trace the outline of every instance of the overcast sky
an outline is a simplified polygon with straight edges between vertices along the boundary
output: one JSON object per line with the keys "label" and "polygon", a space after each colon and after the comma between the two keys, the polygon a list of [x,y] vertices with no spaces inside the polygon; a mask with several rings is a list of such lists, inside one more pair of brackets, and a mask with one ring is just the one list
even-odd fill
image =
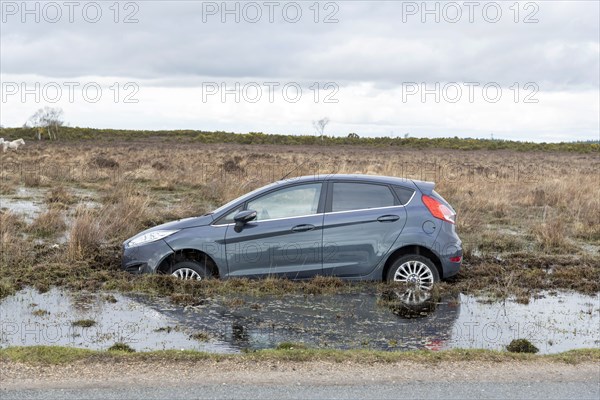
{"label": "overcast sky", "polygon": [[202,2],[145,1],[125,2],[35,2],[1,1],[0,77],[2,84],[0,123],[5,126],[21,126],[35,110],[43,106],[62,107],[69,125],[104,128],[151,129],[189,129],[296,134],[314,134],[312,121],[327,117],[331,121],[324,131],[328,135],[393,136],[433,137],[454,136],[546,141],[592,140],[599,138],[600,92],[599,1],[475,2],[314,1]]}

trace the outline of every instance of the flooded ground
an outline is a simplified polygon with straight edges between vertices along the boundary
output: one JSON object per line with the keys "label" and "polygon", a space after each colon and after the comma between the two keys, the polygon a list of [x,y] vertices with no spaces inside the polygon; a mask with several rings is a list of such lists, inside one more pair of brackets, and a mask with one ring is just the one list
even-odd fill
{"label": "flooded ground", "polygon": [[493,302],[467,295],[461,295],[432,300],[428,295],[417,298],[399,292],[380,295],[367,290],[363,293],[315,296],[293,294],[283,297],[225,297],[208,299],[195,306],[180,307],[167,300],[138,295],[69,293],[56,289],[42,294],[28,288],[0,302],[0,346],[29,345],[58,345],[99,349],[106,349],[116,342],[125,342],[139,351],[167,349],[191,349],[224,353],[253,349],[272,348],[283,342],[303,343],[309,347],[347,349],[365,348],[390,350],[471,348],[502,349],[514,338],[527,338],[539,348],[541,353],[555,353],[578,348],[600,347],[600,297],[561,292],[532,298],[527,306],[511,301]]}
{"label": "flooded ground", "polygon": [[6,196],[4,195],[0,196],[0,210],[9,210],[14,213],[23,215],[26,222],[31,222],[44,211],[46,208],[43,202],[45,191],[37,188],[32,188],[18,187],[14,196]]}
{"label": "flooded ground", "polygon": [[[0,195],[0,210],[9,210],[13,213],[22,215],[26,222],[31,222],[43,212],[47,210],[47,206],[45,203],[45,197],[49,189],[39,188],[18,187],[13,195]],[[77,199],[76,206],[71,208],[71,214],[77,206],[82,206],[88,208],[95,208],[101,206],[97,199],[97,194],[95,191],[81,188],[70,188],[69,191]]]}

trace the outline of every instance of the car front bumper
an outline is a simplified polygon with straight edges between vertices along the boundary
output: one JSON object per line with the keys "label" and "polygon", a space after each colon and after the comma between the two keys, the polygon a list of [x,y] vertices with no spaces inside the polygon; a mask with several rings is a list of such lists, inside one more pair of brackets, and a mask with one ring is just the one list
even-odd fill
{"label": "car front bumper", "polygon": [[174,253],[173,249],[162,239],[156,241],[135,247],[127,248],[123,245],[122,259],[121,264],[123,270],[134,274],[151,273],[155,272],[160,264],[165,258]]}

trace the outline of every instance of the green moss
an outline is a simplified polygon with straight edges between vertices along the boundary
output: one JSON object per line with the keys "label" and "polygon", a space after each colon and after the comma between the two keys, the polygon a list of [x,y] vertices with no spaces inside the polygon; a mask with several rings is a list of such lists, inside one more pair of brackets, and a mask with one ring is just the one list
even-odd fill
{"label": "green moss", "polygon": [[277,345],[276,350],[305,350],[306,346],[302,343],[282,342]]}
{"label": "green moss", "polygon": [[54,346],[32,346],[30,347],[11,347],[0,350],[0,359],[31,364],[61,364],[70,363],[75,361],[92,357],[100,353],[98,352],[84,349]]}
{"label": "green moss", "polygon": [[202,331],[198,331],[190,335],[190,338],[201,342],[205,342],[209,340],[210,340],[211,336],[206,332]]}
{"label": "green moss", "polygon": [[230,360],[242,362],[251,361],[292,361],[296,362],[317,361],[367,363],[386,363],[408,361],[422,363],[431,363],[465,361],[505,362],[510,361],[545,361],[574,364],[585,362],[600,362],[600,349],[583,349],[548,355],[541,355],[500,351],[469,349],[458,349],[442,351],[430,351],[426,350],[410,351],[344,350],[294,348],[297,344],[279,349],[252,351],[240,354],[216,354],[189,350],[183,351],[169,350],[135,353],[128,345],[120,343],[114,345],[107,351],[99,351],[53,346],[11,347],[0,349],[0,360],[32,364],[63,364],[78,361],[100,361],[113,362],[117,360],[177,361]]}
{"label": "green moss", "polygon": [[518,353],[536,353],[540,350],[527,339],[515,339],[510,342],[510,344],[506,347],[509,352]]}
{"label": "green moss", "polygon": [[96,321],[89,319],[81,319],[83,320],[79,320],[72,322],[72,326],[76,327],[80,327],[87,328],[94,326],[96,323]]}
{"label": "green moss", "polygon": [[110,351],[108,352],[116,352],[133,353],[136,351],[128,345],[127,344],[119,342],[114,344],[106,350]]}

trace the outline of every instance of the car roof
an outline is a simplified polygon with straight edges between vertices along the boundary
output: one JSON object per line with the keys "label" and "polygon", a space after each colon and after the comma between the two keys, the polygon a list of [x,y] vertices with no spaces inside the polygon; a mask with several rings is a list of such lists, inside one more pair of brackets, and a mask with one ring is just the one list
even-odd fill
{"label": "car roof", "polygon": [[413,187],[415,183],[417,185],[420,183],[431,184],[433,183],[414,180],[407,178],[377,175],[355,174],[314,174],[316,175],[311,175],[296,177],[291,177],[278,181],[279,184],[292,182],[296,183],[311,182],[317,182],[333,180],[364,181],[362,182],[402,185]]}

